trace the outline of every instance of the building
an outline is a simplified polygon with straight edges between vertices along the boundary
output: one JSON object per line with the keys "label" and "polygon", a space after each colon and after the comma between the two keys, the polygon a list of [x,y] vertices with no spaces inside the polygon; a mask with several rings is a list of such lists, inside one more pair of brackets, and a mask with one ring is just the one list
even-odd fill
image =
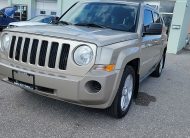
{"label": "building", "polygon": [[0,9],[5,7],[12,6],[17,6],[18,8],[18,9],[17,13],[16,18],[19,18],[21,20],[29,19],[35,16],[40,15],[45,15],[43,14],[51,15],[55,15],[59,16],[65,11],[72,5],[76,2],[79,0],[76,0],[42,0],[0,0]]}
{"label": "building", "polygon": [[[158,9],[162,15],[170,32],[168,44],[168,53],[172,53],[176,54],[182,49],[186,46],[186,42],[188,34],[190,31],[190,0],[128,0],[126,1],[131,1],[142,2],[144,1]],[[54,15],[59,16],[67,10],[68,8],[79,0],[0,0],[0,9],[4,7],[11,6],[17,6],[18,10],[14,16],[14,17],[19,19],[22,20],[26,20],[38,15],[45,15],[43,14]]]}

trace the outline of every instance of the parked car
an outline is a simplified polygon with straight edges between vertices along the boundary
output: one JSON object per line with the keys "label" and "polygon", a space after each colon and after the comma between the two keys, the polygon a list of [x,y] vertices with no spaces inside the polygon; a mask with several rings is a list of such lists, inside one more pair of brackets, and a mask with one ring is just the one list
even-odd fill
{"label": "parked car", "polygon": [[6,28],[9,23],[19,21],[16,19],[10,17],[15,13],[15,11],[18,9],[15,7],[7,7],[0,10],[0,31],[5,28]]}
{"label": "parked car", "polygon": [[45,15],[40,15],[42,16],[37,16],[27,21],[15,22],[9,24],[8,28],[17,27],[24,26],[28,26],[41,25],[45,25],[50,24],[57,21],[59,18],[60,17]]}
{"label": "parked car", "polygon": [[108,110],[110,114],[117,118],[124,117],[127,113],[133,100],[138,94],[139,83],[148,76],[160,77],[165,63],[167,44],[167,37],[164,23],[157,10],[148,5],[123,1],[104,1],[94,2],[87,1],[80,2],[71,7],[60,19],[57,25],[47,26],[24,27],[20,27],[4,30],[1,37],[2,43],[1,47],[0,72],[2,80],[20,87],[28,91],[49,97],[87,107],[104,109]]}

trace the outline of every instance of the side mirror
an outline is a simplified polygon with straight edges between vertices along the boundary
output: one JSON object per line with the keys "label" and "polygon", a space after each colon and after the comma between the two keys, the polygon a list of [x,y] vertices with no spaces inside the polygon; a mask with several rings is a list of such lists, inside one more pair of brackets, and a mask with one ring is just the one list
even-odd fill
{"label": "side mirror", "polygon": [[162,33],[163,25],[160,23],[152,23],[150,26],[145,29],[144,35],[161,35]]}

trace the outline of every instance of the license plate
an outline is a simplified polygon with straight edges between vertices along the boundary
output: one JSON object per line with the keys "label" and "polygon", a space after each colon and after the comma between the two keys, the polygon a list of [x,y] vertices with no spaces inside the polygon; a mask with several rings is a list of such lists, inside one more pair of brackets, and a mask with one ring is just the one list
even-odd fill
{"label": "license plate", "polygon": [[19,86],[22,87],[33,89],[35,89],[35,76],[31,74],[19,71],[13,70],[12,73],[13,82],[14,84]]}

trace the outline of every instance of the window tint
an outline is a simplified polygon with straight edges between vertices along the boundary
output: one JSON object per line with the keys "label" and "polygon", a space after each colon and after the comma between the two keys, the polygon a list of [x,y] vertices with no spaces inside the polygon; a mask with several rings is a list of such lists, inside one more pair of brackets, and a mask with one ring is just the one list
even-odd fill
{"label": "window tint", "polygon": [[151,11],[149,10],[145,10],[144,13],[144,25],[145,27],[148,26],[153,23],[153,16]]}

